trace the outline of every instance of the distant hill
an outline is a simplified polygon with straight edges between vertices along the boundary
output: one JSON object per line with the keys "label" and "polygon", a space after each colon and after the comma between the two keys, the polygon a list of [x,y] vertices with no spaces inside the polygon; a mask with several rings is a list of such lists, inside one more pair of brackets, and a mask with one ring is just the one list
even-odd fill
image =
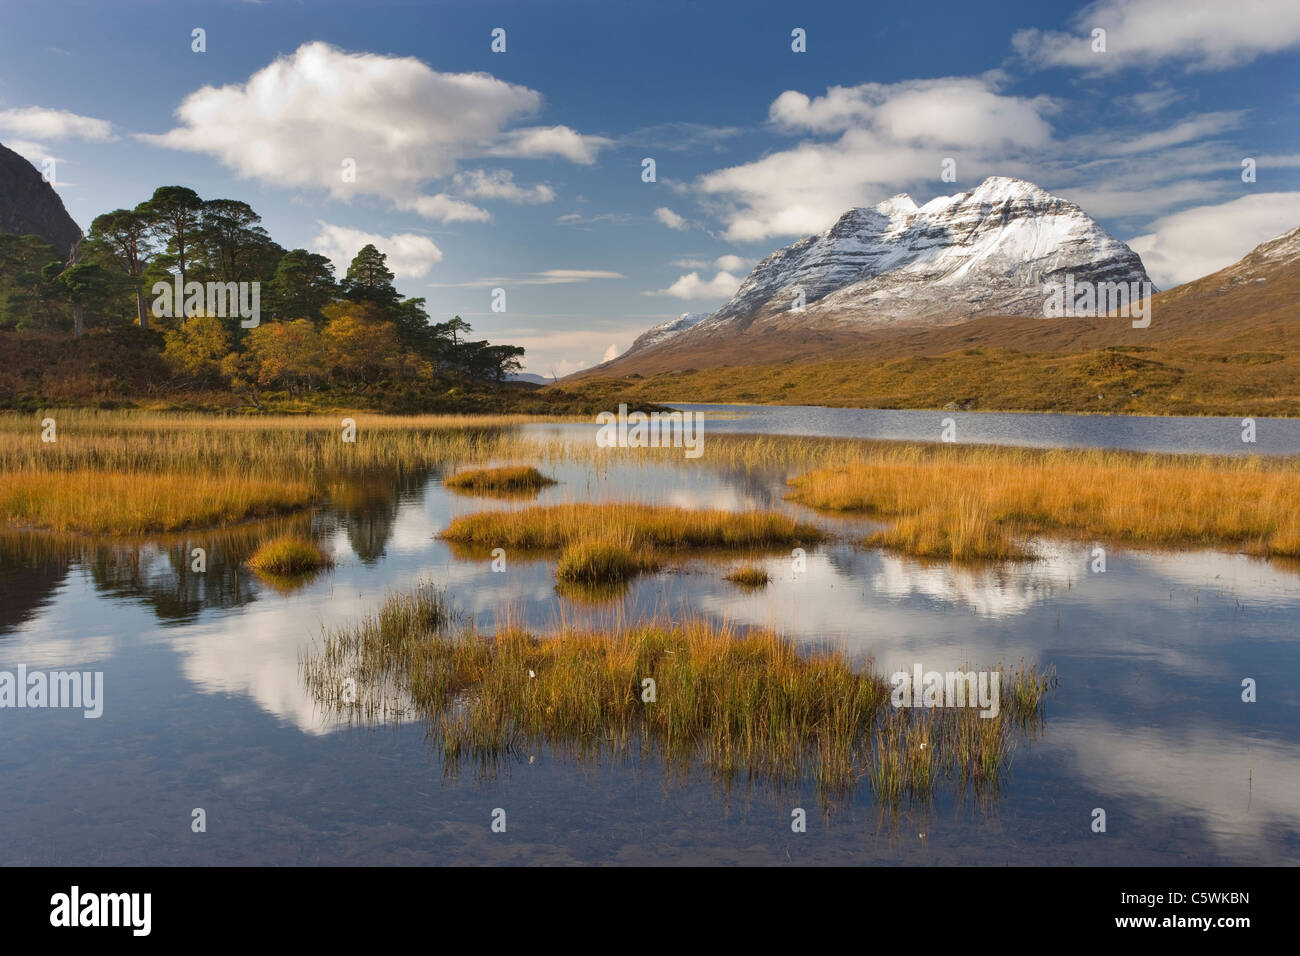
{"label": "distant hill", "polygon": [[81,229],[70,217],[57,193],[31,162],[16,152],[0,144],[0,232],[21,235],[34,234],[44,239],[66,256],[82,235]]}
{"label": "distant hill", "polygon": [[708,401],[771,404],[820,404],[854,407],[987,409],[1151,414],[1300,415],[1300,232],[1298,228],[1265,243],[1226,269],[1151,297],[1151,326],[1135,329],[1127,318],[978,317],[951,326],[811,332],[792,344],[785,336],[757,334],[752,351],[733,348],[729,355],[651,352],[640,367],[620,368],[612,363],[566,380],[594,390],[604,378],[608,388],[653,402]]}

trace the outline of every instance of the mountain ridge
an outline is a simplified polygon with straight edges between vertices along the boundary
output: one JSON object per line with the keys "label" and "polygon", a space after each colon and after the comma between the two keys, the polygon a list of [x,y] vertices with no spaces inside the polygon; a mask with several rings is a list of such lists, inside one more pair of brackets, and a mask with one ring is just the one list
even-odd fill
{"label": "mountain ridge", "polygon": [[[639,356],[690,346],[711,350],[710,340],[733,340],[738,349],[758,334],[819,333],[831,345],[845,338],[842,334],[912,326],[944,327],[988,315],[1042,315],[1043,284],[1070,273],[1076,281],[1151,283],[1139,255],[1104,230],[1077,205],[1024,180],[994,176],[966,192],[937,197],[920,206],[907,194],[899,194],[872,207],[856,207],[845,212],[829,229],[777,250],[760,261],[728,303],[706,317],[687,324],[664,323],[642,334],[622,356],[596,369],[618,367]],[[795,297],[802,291],[802,309]]]}

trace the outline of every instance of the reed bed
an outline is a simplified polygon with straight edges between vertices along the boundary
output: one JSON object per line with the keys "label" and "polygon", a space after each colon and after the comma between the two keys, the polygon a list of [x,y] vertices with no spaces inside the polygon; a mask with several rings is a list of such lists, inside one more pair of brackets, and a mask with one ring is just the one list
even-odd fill
{"label": "reed bed", "polygon": [[501,547],[532,551],[558,550],[584,542],[618,540],[631,549],[696,549],[781,546],[822,541],[826,535],[818,528],[781,513],[752,510],[741,512],[685,508],[631,503],[569,503],[525,508],[521,510],[480,512],[455,518],[440,536],[462,545],[491,548]]}
{"label": "reed bed", "polygon": [[[342,491],[342,484],[378,474],[399,475],[443,463],[500,458],[522,447],[512,426],[533,420],[522,416],[356,416],[356,442],[343,441],[342,416],[276,416],[256,418],[79,410],[53,410],[32,415],[0,414],[0,523],[9,527],[101,534],[133,534],[218,526],[303,508]],[[41,441],[42,419],[55,419],[56,441]]]}
{"label": "reed bed", "polygon": [[[539,420],[525,416],[388,416],[341,413],[337,415],[243,417],[196,414],[156,414],[68,409],[21,415],[0,412],[0,472],[29,470],[52,471],[92,468],[119,471],[159,471],[208,474],[226,469],[262,474],[302,476],[330,475],[502,457],[522,446],[512,426]],[[56,419],[57,441],[41,442],[40,422],[47,417]],[[347,416],[356,422],[356,442],[343,441],[342,421]]]}
{"label": "reed bed", "polygon": [[532,496],[544,488],[557,484],[554,480],[544,475],[533,466],[506,466],[496,468],[463,470],[445,479],[443,484],[450,489],[467,494],[512,497]]}
{"label": "reed bed", "polygon": [[817,470],[791,480],[791,500],[825,511],[860,514],[890,523],[864,542],[919,556],[957,560],[1018,559],[1032,556],[1031,539],[1036,536],[1061,536],[1139,546],[1232,548],[1262,557],[1300,557],[1300,464],[1297,460],[1244,457],[1149,455],[1093,450],[1029,450],[1008,448],[900,446],[876,450],[862,461]]}
{"label": "reed bed", "polygon": [[0,479],[0,519],[10,527],[77,533],[135,535],[227,525],[288,512],[309,506],[321,496],[317,488],[309,482],[287,478],[273,479],[226,474],[202,475],[159,474],[133,471],[117,472],[78,468],[58,471],[33,470],[4,473]]}
{"label": "reed bed", "polygon": [[[928,799],[946,782],[964,790],[995,788],[1018,740],[1038,726],[1052,682],[1031,666],[1002,672],[1003,695],[1017,702],[987,719],[971,708],[894,709],[887,680],[832,649],[803,650],[769,631],[744,632],[698,620],[675,624],[642,622],[607,631],[563,630],[545,639],[509,622],[490,635],[454,627],[445,602],[429,585],[420,599],[393,595],[380,611],[354,628],[327,633],[321,649],[303,661],[308,683],[321,702],[343,714],[393,714],[396,699],[429,721],[431,737],[452,773],[467,761],[487,771],[542,746],[583,759],[653,757],[678,770],[700,765],[727,781],[740,777],[783,785],[811,779],[826,796],[848,794],[865,778],[882,805]],[[361,690],[351,702],[340,693],[350,676]]]}

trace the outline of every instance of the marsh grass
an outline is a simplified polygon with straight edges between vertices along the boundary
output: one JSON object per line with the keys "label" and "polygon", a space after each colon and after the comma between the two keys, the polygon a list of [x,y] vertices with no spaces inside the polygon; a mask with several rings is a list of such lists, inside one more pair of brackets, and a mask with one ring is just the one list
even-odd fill
{"label": "marsh grass", "polygon": [[761,565],[747,564],[733,570],[726,575],[725,579],[744,588],[755,589],[766,586],[770,579],[767,571]]}
{"label": "marsh grass", "polygon": [[557,581],[578,585],[593,586],[617,584],[627,581],[644,572],[654,570],[658,565],[650,554],[636,548],[626,541],[604,538],[574,542],[561,551],[555,572]]}
{"label": "marsh grass", "polygon": [[525,551],[557,550],[579,543],[616,540],[633,549],[679,549],[746,548],[820,542],[826,536],[819,528],[783,514],[756,510],[735,512],[628,503],[572,503],[559,505],[535,506],[513,511],[486,511],[458,517],[441,533],[442,538],[468,546],[518,548]]}
{"label": "marsh grass", "polygon": [[793,501],[825,511],[860,514],[888,524],[865,542],[918,556],[958,560],[1000,560],[1032,557],[1032,537],[1057,536],[1151,547],[1230,547],[1256,556],[1293,557],[1300,553],[1300,463],[1295,459],[1152,455],[1094,450],[1055,450],[901,445],[870,450],[863,460],[820,469],[790,480]]}
{"label": "marsh grass", "polygon": [[[429,735],[453,774],[467,762],[487,772],[542,746],[582,759],[654,757],[675,770],[703,766],[723,781],[743,778],[783,786],[810,779],[828,797],[848,794],[865,778],[883,806],[930,799],[940,785],[977,790],[995,788],[1017,742],[1040,716],[1049,686],[1032,666],[1003,674],[1004,695],[1024,702],[986,719],[970,708],[912,710],[892,708],[888,681],[832,648],[803,649],[769,631],[741,631],[696,619],[674,624],[642,621],[613,630],[587,631],[566,627],[544,638],[508,621],[490,635],[451,626],[453,618],[437,591],[426,591],[423,613],[410,612],[412,596],[393,596],[381,610],[354,627],[327,633],[321,648],[303,661],[308,683],[319,700],[345,714],[394,714],[397,699],[429,722]],[[345,675],[355,677],[362,689],[354,703],[343,704],[338,691]],[[647,699],[645,679],[654,680],[654,699]]]}
{"label": "marsh grass", "polygon": [[546,487],[556,485],[555,481],[531,466],[509,466],[485,469],[476,469],[461,471],[444,480],[444,487],[466,494],[508,497],[528,497],[536,494]]}
{"label": "marsh grass", "polygon": [[279,536],[261,545],[248,560],[249,567],[258,572],[279,577],[290,577],[320,570],[333,565],[333,559],[311,540],[294,536]]}
{"label": "marsh grass", "polygon": [[237,474],[189,475],[121,472],[79,468],[59,471],[32,470],[0,475],[0,518],[10,527],[73,533],[135,535],[229,525],[306,508],[322,496],[310,482],[288,478],[260,478]]}
{"label": "marsh grass", "polygon": [[[432,465],[502,457],[522,447],[512,426],[535,420],[521,416],[356,416],[357,442],[342,442],[341,415],[246,417],[56,409],[29,415],[0,412],[0,524],[10,527],[82,533],[127,535],[221,526],[309,507],[331,494],[343,494],[346,483],[378,474],[393,476]],[[57,439],[49,443],[41,441],[41,421],[48,417],[56,421]]]}

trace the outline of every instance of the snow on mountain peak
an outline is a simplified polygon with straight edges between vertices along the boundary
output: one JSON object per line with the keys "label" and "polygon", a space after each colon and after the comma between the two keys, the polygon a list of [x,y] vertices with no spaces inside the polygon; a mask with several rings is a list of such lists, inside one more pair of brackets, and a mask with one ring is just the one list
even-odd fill
{"label": "snow on mountain peak", "polygon": [[994,175],[969,191],[935,198],[920,207],[905,193],[872,206],[849,209],[828,231],[798,241],[763,258],[727,304],[706,318],[691,315],[651,329],[632,346],[645,348],[671,337],[686,342],[700,336],[765,328],[791,330],[819,327],[875,327],[910,323],[951,324],[982,315],[1041,315],[1043,283],[1070,273],[1078,281],[1150,282],[1139,256],[1093,221],[1075,204],[1022,179]]}
{"label": "snow on mountain peak", "polygon": [[912,214],[918,211],[917,205],[907,193],[900,193],[876,205],[875,210],[883,214],[891,216]]}
{"label": "snow on mountain peak", "polygon": [[630,347],[625,355],[637,350],[649,348],[662,343],[690,329],[709,317],[710,313],[683,312],[680,316],[654,326],[639,336]]}

